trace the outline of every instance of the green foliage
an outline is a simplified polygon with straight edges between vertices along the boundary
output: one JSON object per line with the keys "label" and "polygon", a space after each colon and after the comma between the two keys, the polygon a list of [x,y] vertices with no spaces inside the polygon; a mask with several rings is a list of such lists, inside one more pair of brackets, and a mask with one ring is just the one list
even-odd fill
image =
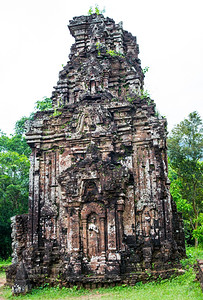
{"label": "green foliage", "polygon": [[173,198],[176,203],[177,207],[177,210],[182,213],[184,222],[184,230],[185,236],[187,243],[191,243],[192,234],[192,230],[190,224],[190,217],[189,217],[191,210],[192,212],[192,207],[191,203],[188,202],[188,200],[183,198],[182,195],[182,187],[183,189],[182,183],[180,178],[174,169],[171,166],[169,158],[168,161],[168,175],[171,182],[170,187],[170,191]]}
{"label": "green foliage", "polygon": [[181,260],[181,264],[184,270],[187,270],[194,267],[194,265],[198,262],[195,260],[199,259],[202,259],[203,255],[203,247],[201,246],[196,247],[198,248],[193,247],[189,246],[191,247],[186,247],[186,252],[187,258]]}
{"label": "green foliage", "polygon": [[15,132],[16,134],[21,136],[22,135],[26,132],[26,124],[31,118],[23,116],[21,119],[16,122],[15,127]]}
{"label": "green foliage", "polygon": [[117,56],[121,57],[125,57],[124,56],[120,51],[118,52],[114,50],[106,50],[106,53],[113,57],[119,57]]}
{"label": "green foliage", "polygon": [[149,71],[149,67],[147,66],[142,70],[143,72],[143,74],[145,74]]}
{"label": "green foliage", "polygon": [[134,98],[128,96],[127,99],[128,102],[132,103],[134,99]]}
{"label": "green foliage", "polygon": [[[15,134],[21,136],[25,134],[27,130],[26,125],[29,121],[33,120],[34,115],[34,111],[33,113],[31,113],[29,117],[24,116],[19,120],[16,122],[15,127]],[[40,100],[36,101],[34,109],[35,113],[37,111],[45,111],[53,108],[52,105],[52,101],[50,98],[46,97],[44,97],[43,100]]]}
{"label": "green foliage", "polygon": [[51,115],[54,117],[58,116],[62,114],[62,112],[58,111],[56,107],[54,110],[54,113]]}
{"label": "green foliage", "polygon": [[100,14],[104,14],[105,12],[105,8],[102,9],[104,10],[99,9],[98,3],[97,5],[96,3],[94,10],[93,10],[92,6],[90,7],[88,11],[88,15],[91,15],[95,13],[98,15]]}
{"label": "green foliage", "polygon": [[193,163],[195,163],[202,158],[203,154],[203,129],[202,122],[201,118],[197,112],[193,112],[189,114],[188,118],[178,124],[172,131],[169,138],[169,153],[173,158],[172,162],[175,167],[180,168],[184,174],[185,169],[182,164],[184,160]]}
{"label": "green foliage", "polygon": [[52,109],[52,100],[50,98],[44,97],[43,100],[38,100],[36,103],[35,110],[43,111],[47,110]]}
{"label": "green foliage", "polygon": [[97,15],[102,14],[102,11],[100,11],[98,5],[96,3],[95,8],[95,12]]}
{"label": "green foliage", "polygon": [[11,255],[11,237],[10,218],[15,215],[27,212],[28,206],[28,180],[29,168],[30,164],[28,158],[24,154],[20,154],[16,152],[7,151],[5,152],[0,152],[0,257],[5,258]]}
{"label": "green foliage", "polygon": [[183,214],[184,221],[187,229],[190,234],[190,240],[194,237],[196,246],[198,242],[202,241],[202,224],[203,202],[202,203],[203,195],[203,164],[202,160],[203,148],[203,131],[202,120],[197,112],[193,112],[189,114],[188,118],[178,124],[172,131],[168,140],[168,153],[170,160],[169,176],[171,181],[171,192],[177,204],[178,208]]}
{"label": "green foliage", "polygon": [[198,240],[202,245],[203,243],[203,213],[200,213],[197,218],[198,219],[194,219],[194,222],[196,222],[200,225],[195,229],[194,229],[192,234],[194,238]]}
{"label": "green foliage", "polygon": [[[141,94],[140,98],[143,99],[148,99],[147,102],[149,106],[151,103],[151,98],[150,93],[147,89],[146,91],[143,87],[143,89],[141,89]],[[143,69],[142,70],[142,71],[144,75],[149,71],[149,67],[147,66]]]}
{"label": "green foliage", "polygon": [[178,211],[179,211],[186,214],[192,210],[192,206],[191,203],[188,203],[187,200],[182,198],[181,190],[182,188],[182,183],[176,172],[172,169],[170,165],[169,166],[169,178],[171,181],[170,190],[174,200],[176,201]]}
{"label": "green foliage", "polygon": [[[31,121],[33,118],[34,112],[28,117],[23,117],[15,123],[15,134],[8,136],[1,131],[0,132],[0,258],[8,258],[11,254],[11,222],[10,218],[15,215],[20,214],[27,213],[28,207],[28,203],[29,169],[30,165],[29,158],[31,151],[30,147],[28,146],[24,136],[26,131],[26,123]],[[52,100],[46,97],[41,101],[36,102],[35,110],[44,111],[52,108]],[[57,116],[62,113],[55,109],[53,116]]]}
{"label": "green foliage", "polygon": [[140,98],[143,99],[149,98],[149,100],[150,100],[148,104],[150,104],[151,103],[150,94],[148,90],[141,89],[141,94]]}
{"label": "green foliage", "polygon": [[6,258],[11,255],[11,223],[10,218],[15,215],[27,212],[28,206],[28,186],[29,182],[28,178],[29,170],[30,163],[28,158],[31,152],[29,147],[23,135],[18,132],[22,133],[25,131],[21,128],[20,121],[16,127],[17,133],[9,137],[5,133],[0,132],[0,258]]}
{"label": "green foliage", "polygon": [[31,152],[30,147],[28,146],[24,136],[22,136],[22,134],[15,133],[17,134],[11,135],[9,138],[7,135],[0,131],[0,153],[9,151],[13,152],[17,152],[20,155],[26,155],[28,158]]}
{"label": "green foliage", "polygon": [[92,15],[93,13],[93,8],[91,6],[88,11],[88,15]]}
{"label": "green foliage", "polygon": [[101,43],[97,42],[96,45],[96,49],[98,50],[98,54],[100,57],[101,53],[101,49],[100,51],[101,45]]}
{"label": "green foliage", "polygon": [[0,272],[4,271],[6,267],[8,267],[11,263],[12,259],[10,256],[9,258],[5,260],[0,258]]}

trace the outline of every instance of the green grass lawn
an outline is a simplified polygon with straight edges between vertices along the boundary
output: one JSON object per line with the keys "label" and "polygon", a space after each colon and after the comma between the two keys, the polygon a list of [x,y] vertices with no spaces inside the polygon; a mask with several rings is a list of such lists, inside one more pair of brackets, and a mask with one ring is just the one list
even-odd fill
{"label": "green grass lawn", "polygon": [[193,265],[196,261],[197,258],[203,258],[203,248],[194,249],[193,247],[187,248],[187,259],[182,260],[183,267],[186,271],[184,275],[168,280],[161,280],[158,282],[150,282],[146,284],[138,283],[134,287],[126,286],[118,286],[110,288],[103,288],[92,290],[87,290],[83,289],[77,290],[76,288],[68,289],[64,288],[60,289],[58,287],[52,288],[47,287],[34,289],[28,295],[13,297],[9,288],[1,288],[0,291],[2,293],[0,296],[6,299],[33,299],[37,300],[44,299],[76,299],[81,297],[81,299],[118,299],[155,300],[163,300],[167,299],[180,300],[192,299],[197,300],[203,300],[203,296],[199,282],[195,281],[195,274],[193,269]]}

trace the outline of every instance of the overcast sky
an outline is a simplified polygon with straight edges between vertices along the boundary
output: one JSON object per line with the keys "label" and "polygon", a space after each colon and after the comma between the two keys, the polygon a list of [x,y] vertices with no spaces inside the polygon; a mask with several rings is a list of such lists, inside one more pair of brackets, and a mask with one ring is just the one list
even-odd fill
{"label": "overcast sky", "polygon": [[197,110],[202,116],[203,110],[203,0],[188,0],[127,0],[123,1],[113,0],[94,1],[44,0],[1,0],[0,6],[0,129],[8,134],[12,133],[16,121],[23,116],[28,116],[33,111],[35,102],[51,95],[54,86],[57,82],[59,72],[68,60],[71,45],[74,41],[67,27],[68,22],[75,16],[86,15],[90,7],[97,3],[102,10],[105,6],[106,11],[105,15],[114,19],[116,23],[123,21],[123,28],[136,36],[140,49],[140,58],[142,62],[142,67],[149,66],[149,71],[146,75],[145,88],[149,90],[152,98],[154,99],[161,114],[167,117],[169,130],[186,117],[190,112]]}

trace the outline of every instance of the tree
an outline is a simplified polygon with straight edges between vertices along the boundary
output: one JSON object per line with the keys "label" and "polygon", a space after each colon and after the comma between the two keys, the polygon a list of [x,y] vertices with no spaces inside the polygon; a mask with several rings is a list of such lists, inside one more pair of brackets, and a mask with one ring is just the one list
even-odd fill
{"label": "tree", "polygon": [[183,198],[182,193],[182,188],[183,188],[181,179],[178,175],[176,171],[172,168],[170,161],[170,159],[168,159],[168,175],[171,182],[170,187],[170,191],[174,201],[175,201],[177,206],[177,211],[182,212],[184,223],[184,230],[185,238],[188,244],[192,244],[192,238],[193,238],[192,234],[193,232],[190,221],[190,215],[193,209],[191,203],[189,203],[187,199]]}
{"label": "tree", "polygon": [[[15,215],[20,214],[27,213],[28,207],[29,176],[29,169],[30,165],[29,158],[31,151],[30,147],[27,144],[25,137],[25,133],[27,129],[27,123],[33,119],[34,113],[33,113],[28,117],[23,117],[15,123],[15,134],[8,136],[0,130],[0,257],[5,258],[11,255],[11,222],[10,218]],[[44,111],[52,108],[52,100],[46,97],[41,101],[36,101],[35,110]]]}
{"label": "tree", "polygon": [[11,255],[11,222],[10,218],[17,214],[27,213],[28,207],[28,197],[29,175],[29,169],[30,163],[28,159],[31,151],[29,146],[27,144],[24,136],[18,132],[13,135],[9,137],[7,135],[0,131],[0,257],[5,258]]}
{"label": "tree", "polygon": [[30,148],[27,144],[25,137],[21,134],[16,134],[12,135],[9,137],[4,133],[0,131],[0,153],[5,152],[11,151],[12,152],[16,152],[20,155],[26,155],[28,158],[31,152]]}
{"label": "tree", "polygon": [[10,227],[11,223],[10,218],[15,215],[18,214],[26,213],[28,209],[28,180],[29,168],[30,164],[28,159],[26,155],[15,152],[9,151],[0,152],[0,257],[7,258],[11,253],[11,229]]}
{"label": "tree", "polygon": [[[183,218],[188,221],[192,230],[192,234],[195,239],[195,247],[201,239],[201,234],[199,227],[201,228],[201,223],[202,219],[201,214],[203,211],[203,206],[202,202],[203,198],[203,162],[201,161],[203,153],[203,129],[201,117],[196,111],[189,114],[188,118],[178,124],[172,131],[168,140],[168,153],[170,161],[170,165],[177,177],[175,182],[176,184],[176,189],[174,189],[174,184],[172,179],[172,196],[174,192],[176,202],[183,213]],[[177,198],[177,190],[179,193],[180,198]],[[178,185],[178,190],[177,187],[177,181]]]}

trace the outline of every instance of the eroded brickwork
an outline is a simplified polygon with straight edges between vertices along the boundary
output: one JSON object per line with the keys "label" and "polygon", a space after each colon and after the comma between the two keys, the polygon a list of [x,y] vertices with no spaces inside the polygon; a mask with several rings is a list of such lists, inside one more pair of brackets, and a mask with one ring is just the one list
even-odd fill
{"label": "eroded brickwork", "polygon": [[[70,33],[75,37],[75,43],[71,48],[70,59],[59,75],[59,80],[52,95],[53,109],[37,113],[27,133],[27,141],[32,150],[31,159],[29,210],[26,235],[24,224],[19,217],[12,227],[17,230],[18,241],[17,248],[14,247],[15,263],[12,267],[12,276],[8,274],[8,280],[13,281],[13,293],[25,292],[32,286],[41,284],[47,281],[63,285],[80,284],[93,286],[110,283],[126,282],[130,284],[147,278],[146,270],[151,270],[155,279],[161,274],[166,277],[173,273],[173,268],[178,266],[178,261],[185,254],[184,237],[181,216],[177,213],[175,204],[171,198],[169,190],[169,182],[167,174],[166,139],[166,119],[157,116],[154,101],[142,95],[144,77],[138,56],[139,50],[136,38],[122,28],[122,23],[117,24],[111,19],[94,14],[90,16],[75,17],[69,24]],[[18,240],[21,235],[22,241]]]}

